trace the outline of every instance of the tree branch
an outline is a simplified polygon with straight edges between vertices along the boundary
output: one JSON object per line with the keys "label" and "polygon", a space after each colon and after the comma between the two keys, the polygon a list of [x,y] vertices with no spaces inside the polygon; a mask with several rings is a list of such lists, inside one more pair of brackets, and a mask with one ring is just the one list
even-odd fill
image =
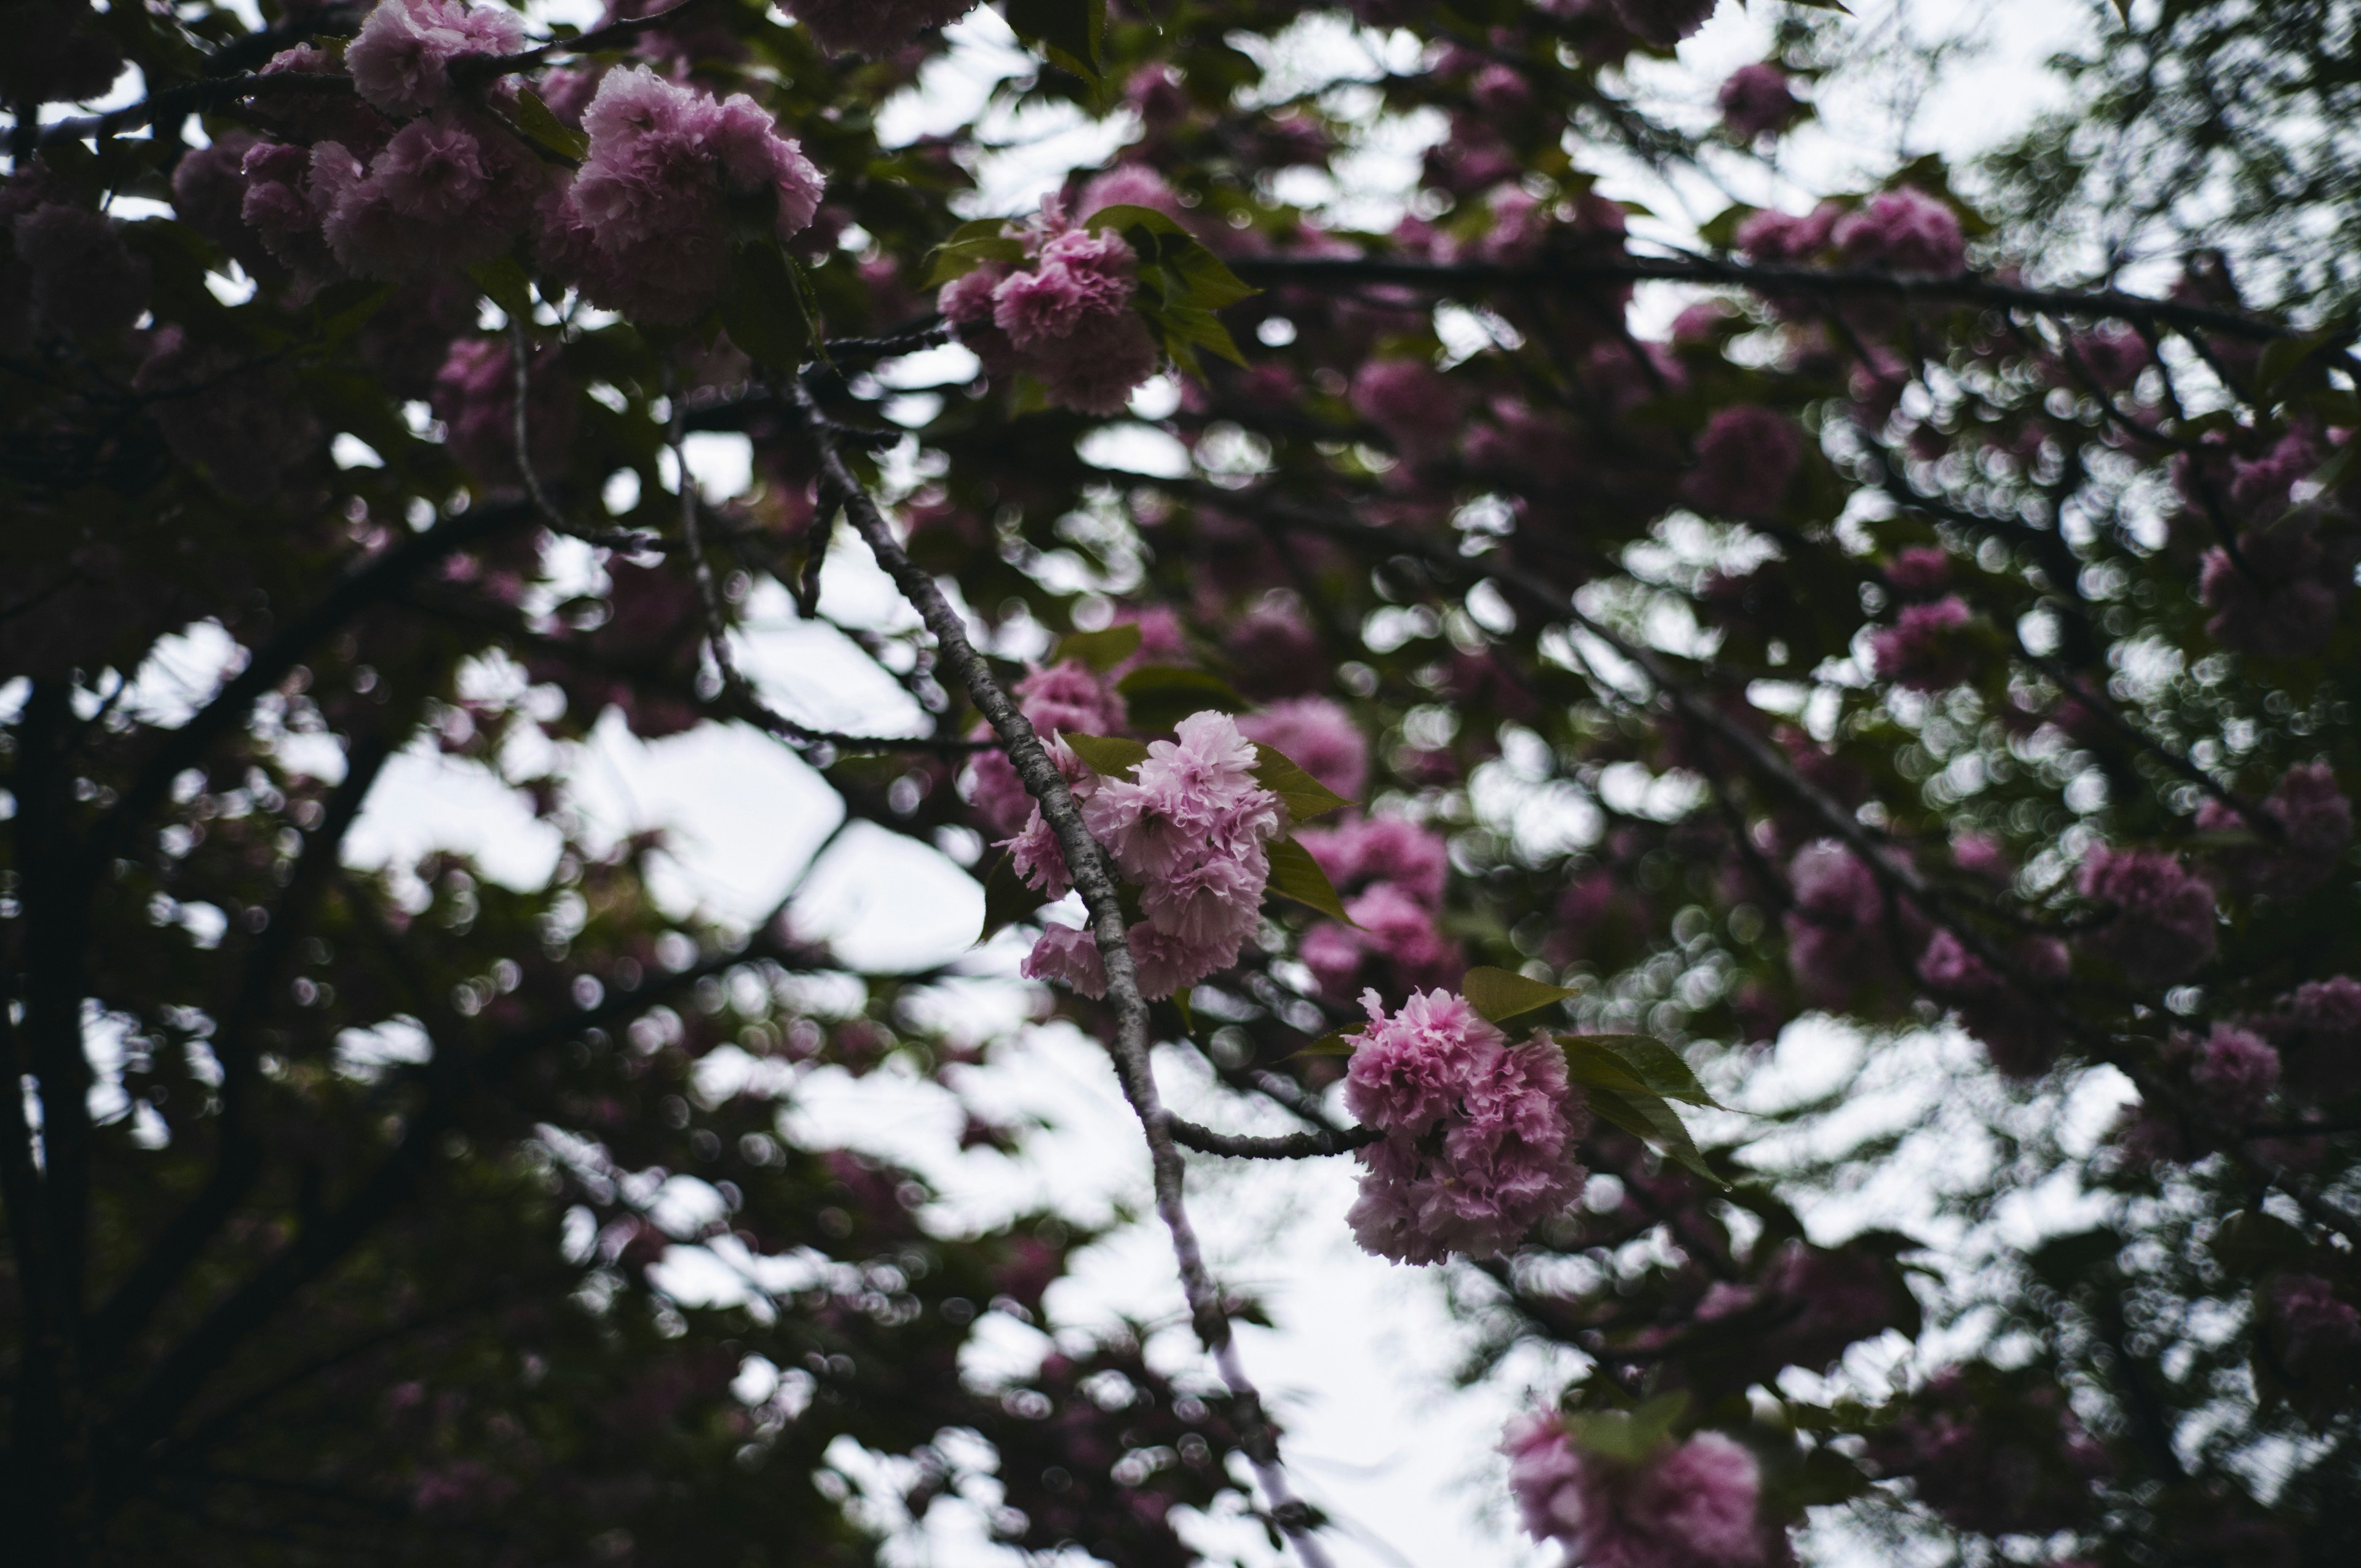
{"label": "tree branch", "polygon": [[1149,1149],[1158,1211],[1171,1238],[1183,1289],[1199,1339],[1212,1351],[1241,1413],[1240,1440],[1271,1504],[1271,1513],[1309,1568],[1330,1568],[1324,1549],[1310,1530],[1310,1512],[1293,1496],[1279,1464],[1277,1434],[1237,1354],[1224,1303],[1206,1265],[1184,1201],[1185,1165],[1173,1133],[1173,1116],[1162,1104],[1149,1058],[1147,1005],[1140,992],[1114,872],[1083,820],[1063,777],[1024,714],[995,678],[933,578],[912,563],[873,499],[845,465],[837,430],[822,417],[808,389],[798,379],[793,392],[820,458],[824,507],[837,504],[936,639],[940,658],[961,680],[996,735],[1060,845],[1075,887],[1089,912],[1117,1024],[1110,1049],[1120,1085],[1140,1121]]}

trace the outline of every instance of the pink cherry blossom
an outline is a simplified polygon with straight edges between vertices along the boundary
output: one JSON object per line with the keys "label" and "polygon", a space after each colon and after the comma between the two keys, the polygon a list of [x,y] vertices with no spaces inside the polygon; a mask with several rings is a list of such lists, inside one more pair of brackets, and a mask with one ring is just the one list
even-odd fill
{"label": "pink cherry blossom", "polygon": [[2253,1117],[2265,1107],[2282,1076],[2279,1054],[2267,1042],[2250,1031],[2227,1025],[2217,1025],[2199,1047],[2190,1069],[2190,1080],[2212,1109],[2232,1119]]}
{"label": "pink cherry blossom", "polygon": [[1354,375],[1349,396],[1354,411],[1383,433],[1407,458],[1416,461],[1445,452],[1459,432],[1465,400],[1459,389],[1422,359],[1378,358],[1366,361]]}
{"label": "pink cherry blossom", "polygon": [[1885,927],[1885,899],[1870,868],[1835,841],[1821,840],[1798,852],[1789,869],[1795,905],[1784,917],[1789,942],[1789,961],[1800,987],[1816,1001],[1835,1002],[1850,993],[1864,979],[1885,970],[1890,943]]}
{"label": "pink cherry blossom", "polygon": [[1543,1415],[1511,1422],[1501,1447],[1510,1460],[1510,1486],[1529,1533],[1566,1546],[1569,1563],[1582,1568],[1757,1568],[1773,1556],[1777,1537],[1760,1519],[1760,1465],[1744,1447],[1719,1432],[1703,1431],[1631,1465],[1577,1449],[1556,1417]]}
{"label": "pink cherry blossom", "polygon": [[1341,891],[1367,882],[1383,880],[1395,885],[1432,910],[1441,905],[1449,872],[1448,848],[1443,837],[1424,826],[1398,817],[1371,816],[1331,828],[1303,828],[1296,837]]}
{"label": "pink cherry blossom", "polygon": [[1915,189],[1905,187],[1875,195],[1863,207],[1836,222],[1830,236],[1842,259],[1849,264],[1910,273],[1954,275],[1964,266],[1965,242],[1958,215],[1943,203]]}
{"label": "pink cherry blossom", "polygon": [[1749,141],[1782,130],[1793,122],[1801,110],[1785,72],[1765,61],[1742,66],[1727,78],[1716,95],[1725,127],[1734,136]]}
{"label": "pink cherry blossom", "polygon": [[1096,999],[1104,997],[1106,984],[1103,959],[1089,931],[1056,924],[1047,925],[1020,967],[1021,974],[1029,979],[1063,981],[1082,996]]}
{"label": "pink cherry blossom", "polygon": [[467,111],[454,110],[407,124],[367,163],[341,143],[325,141],[313,147],[307,190],[323,236],[339,265],[355,276],[393,279],[420,277],[480,261],[503,252],[530,224],[551,177],[528,149],[490,120]]}
{"label": "pink cherry blossom", "polygon": [[1696,466],[1688,478],[1690,497],[1707,508],[1739,516],[1763,516],[1776,511],[1792,484],[1802,457],[1802,437],[1792,421],[1771,408],[1749,404],[1718,410],[1696,439]]}
{"label": "pink cherry blossom", "polygon": [[1238,728],[1251,740],[1273,747],[1345,799],[1357,801],[1367,786],[1369,757],[1367,739],[1342,705],[1323,697],[1303,697],[1271,703],[1261,712],[1240,719]]}
{"label": "pink cherry blossom", "polygon": [[1808,214],[1791,214],[1771,210],[1754,214],[1740,225],[1735,236],[1738,249],[1758,262],[1777,264],[1806,260],[1827,247],[1843,210],[1826,203]]}
{"label": "pink cherry blossom", "polygon": [[1877,630],[1870,637],[1872,663],[1878,675],[1917,689],[1934,690],[1955,684],[1966,674],[1965,652],[1957,635],[1971,624],[1971,613],[1965,602],[1954,594],[1932,601],[1905,605],[1893,627]]}
{"label": "pink cherry blossom", "polygon": [[149,265],[126,248],[114,222],[99,212],[46,202],[14,219],[13,235],[16,257],[31,273],[30,300],[37,314],[55,328],[74,334],[104,334],[130,326],[146,308],[149,287]]}
{"label": "pink cherry blossom", "polygon": [[1513,1246],[1531,1226],[1561,1212],[1579,1196],[1587,1175],[1574,1157],[1587,1114],[1569,1085],[1563,1053],[1545,1035],[1514,1047],[1460,997],[1440,990],[1410,995],[1400,1014],[1388,1018],[1374,990],[1363,996],[1371,1023],[1356,1036],[1345,1089],[1347,1103],[1365,1124],[1385,1132],[1385,1139],[1356,1153],[1365,1170],[1348,1221],[1364,1249],[1402,1263],[1433,1263],[1455,1252],[1485,1258]]}
{"label": "pink cherry blossom", "polygon": [[2215,898],[2213,887],[2183,868],[2177,856],[2162,850],[2101,848],[2084,861],[2077,879],[2083,897],[2114,907],[2114,916],[2080,938],[2084,946],[2113,962],[2137,984],[2167,985],[2185,978],[2213,958],[2216,947]]}
{"label": "pink cherry blossom", "polygon": [[770,203],[775,236],[785,241],[809,226],[822,192],[822,178],[794,141],[780,137],[769,116],[744,93],[720,101],[638,67],[609,71],[583,115],[589,150],[544,240],[554,266],[577,277],[591,302],[656,324],[683,324],[697,319],[719,301],[729,287],[731,209],[751,203]]}
{"label": "pink cherry blossom", "polygon": [[524,38],[522,19],[502,6],[472,7],[461,0],[379,0],[346,51],[346,63],[361,99],[389,114],[419,113],[439,106],[453,95],[449,66],[463,56],[500,56],[519,51]]}
{"label": "pink cherry blossom", "polygon": [[[2301,894],[2334,874],[2353,832],[2353,805],[2339,788],[2333,768],[2316,762],[2290,769],[2271,794],[2257,805],[2260,815],[2279,828],[2278,839],[2222,851],[2218,857],[2237,882],[2257,891],[2285,896]],[[2211,797],[2202,804],[2195,823],[2202,831],[2259,833],[2240,810]]]}

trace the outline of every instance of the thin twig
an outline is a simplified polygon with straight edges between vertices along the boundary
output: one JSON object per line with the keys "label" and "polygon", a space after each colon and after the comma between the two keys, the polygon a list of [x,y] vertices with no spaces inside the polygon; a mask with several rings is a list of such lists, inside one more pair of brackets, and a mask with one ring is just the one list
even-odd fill
{"label": "thin twig", "polygon": [[838,432],[818,414],[809,389],[798,379],[793,390],[820,458],[824,506],[837,504],[936,639],[940,657],[958,675],[994,731],[1055,835],[1090,917],[1117,1023],[1110,1051],[1120,1085],[1140,1121],[1150,1155],[1157,1209],[1170,1234],[1193,1327],[1214,1358],[1238,1408],[1241,1443],[1270,1503],[1270,1514],[1308,1568],[1331,1568],[1331,1560],[1311,1530],[1312,1511],[1294,1497],[1279,1463],[1277,1433],[1240,1359],[1224,1301],[1211,1275],[1184,1201],[1185,1163],[1174,1133],[1174,1116],[1162,1104],[1149,1058],[1148,1023],[1114,872],[1033,727],[968,638],[963,623],[931,576],[910,561],[881,510],[844,462]]}

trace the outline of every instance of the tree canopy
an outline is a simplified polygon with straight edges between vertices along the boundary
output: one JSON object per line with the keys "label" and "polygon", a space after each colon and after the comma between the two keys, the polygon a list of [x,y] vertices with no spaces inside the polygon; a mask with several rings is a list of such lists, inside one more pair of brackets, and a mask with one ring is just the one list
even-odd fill
{"label": "tree canopy", "polygon": [[[1502,1486],[1531,1534],[1591,1568],[1767,1568],[1799,1561],[2315,1565],[2360,1560],[2361,932],[2351,850],[2360,549],[2351,4],[2094,3],[2067,106],[1972,168],[1902,155],[1850,188],[1813,188],[1787,154],[1869,38],[1843,6],[1757,1],[1771,47],[1697,104],[1662,86],[1705,0],[618,0],[590,27],[470,0],[117,5],[1,4],[0,1048],[23,1088],[0,1104],[0,1378],[8,1541],[27,1563],[866,1563],[890,1560],[893,1519],[964,1508],[1003,1548],[1146,1568],[1208,1560],[1207,1519],[1253,1520],[1274,1553],[1323,1568],[1338,1541],[1232,1332],[1265,1310],[1207,1264],[1190,1186],[1215,1162],[1349,1161],[1361,1246],[1444,1279],[1484,1378],[1540,1344],[1573,1371],[1501,1436]],[[1188,1354],[1139,1321],[987,1372],[994,1325],[1048,1321],[1043,1295],[1099,1233],[1053,1206],[979,1226],[922,1179],[790,1113],[812,1073],[895,1073],[964,1094],[1032,1007],[1093,1039],[1131,1111]],[[863,970],[783,903],[751,920],[667,895],[662,834],[604,834],[580,770],[601,731],[653,741],[724,727],[768,738],[834,793],[841,824],[972,877],[985,914],[973,950],[922,970]],[[511,886],[474,854],[354,851],[388,774],[431,755],[498,781],[555,846],[549,875]],[[1005,25],[1027,53],[964,126],[917,135],[906,113]],[[1088,126],[1115,153],[1007,203],[991,184],[1032,125]],[[1941,1234],[1812,1223],[1820,1201],[1897,1173],[1932,1187]],[[1799,1103],[1756,1091],[1778,1040],[1817,1027],[1865,1043],[1836,1087]],[[761,623],[827,635],[804,678],[749,661]],[[899,598],[883,622],[844,613],[829,584],[873,567]],[[1903,1124],[1847,1114],[1902,1078],[1936,1085]],[[719,1301],[665,1288],[686,1251],[736,1282]],[[744,482],[699,483],[697,442],[742,442]],[[892,1510],[848,1475],[847,1446],[891,1460]],[[1176,1113],[1159,1069],[1217,1083],[1210,1112]],[[962,1144],[1017,1148],[1032,1134],[974,1114]]]}

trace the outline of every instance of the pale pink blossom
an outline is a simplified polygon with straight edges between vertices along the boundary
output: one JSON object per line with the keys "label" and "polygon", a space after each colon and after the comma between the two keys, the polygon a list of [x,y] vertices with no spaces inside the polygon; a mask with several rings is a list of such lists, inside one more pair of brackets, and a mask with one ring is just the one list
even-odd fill
{"label": "pale pink blossom", "polygon": [[1375,817],[1348,821],[1334,828],[1306,828],[1296,836],[1340,891],[1363,883],[1383,880],[1397,886],[1432,910],[1441,905],[1449,872],[1448,848],[1443,837],[1426,827],[1399,817]]}
{"label": "pale pink blossom", "polygon": [[1093,936],[1085,930],[1055,924],[1047,925],[1019,969],[1027,979],[1063,981],[1079,994],[1093,999],[1104,998],[1106,983],[1103,959]]}
{"label": "pale pink blossom", "polygon": [[346,63],[361,99],[390,114],[418,113],[436,107],[453,96],[449,70],[453,61],[467,56],[501,56],[521,50],[524,36],[522,20],[512,12],[499,6],[472,7],[460,0],[379,0],[346,51]]}
{"label": "pale pink blossom", "polygon": [[1587,1175],[1574,1157],[1587,1114],[1569,1084],[1563,1053],[1544,1034],[1514,1047],[1463,999],[1439,990],[1411,995],[1400,1014],[1388,1018],[1374,990],[1364,994],[1371,1023],[1356,1036],[1346,1083],[1346,1101],[1363,1124],[1386,1133],[1383,1141],[1356,1151],[1364,1174],[1348,1222],[1365,1250],[1404,1263],[1434,1263],[1455,1252],[1486,1258],[1514,1245],[1532,1225],[1563,1211],[1579,1196]]}
{"label": "pale pink blossom", "polygon": [[1367,783],[1369,750],[1367,737],[1342,706],[1327,698],[1313,696],[1278,701],[1239,721],[1239,729],[1250,739],[1279,751],[1324,785],[1347,800],[1358,801]]}
{"label": "pale pink blossom", "polygon": [[666,81],[642,66],[608,72],[583,115],[589,150],[546,237],[553,264],[577,276],[591,302],[656,324],[685,324],[716,305],[729,288],[731,208],[752,202],[770,204],[774,234],[784,242],[809,226],[821,195],[823,180],[795,141],[780,137],[770,118],[751,97],[739,93],[724,101]]}
{"label": "pale pink blossom", "polygon": [[1939,200],[1907,186],[1875,195],[1861,208],[1836,222],[1830,236],[1842,259],[1850,264],[1910,273],[1954,275],[1964,266],[1965,241],[1958,215]]}
{"label": "pale pink blossom", "polygon": [[95,211],[47,202],[15,218],[13,235],[16,257],[30,272],[30,299],[36,313],[52,326],[71,334],[97,334],[130,326],[146,308],[150,281],[148,263],[126,248],[114,221]]}
{"label": "pale pink blossom", "polygon": [[1576,1448],[1558,1418],[1543,1414],[1511,1422],[1501,1448],[1510,1460],[1510,1486],[1528,1530],[1538,1539],[1564,1543],[1570,1564],[1584,1568],[1757,1568],[1773,1557],[1777,1537],[1760,1519],[1760,1465],[1746,1448],[1719,1431],[1702,1431],[1631,1465]]}
{"label": "pale pink blossom", "polygon": [[1916,689],[1934,690],[1955,684],[1966,674],[1966,649],[1960,636],[1973,619],[1966,602],[1954,594],[1927,602],[1908,604],[1902,609],[1894,626],[1874,630],[1870,639],[1872,664],[1877,676]]}
{"label": "pale pink blossom", "polygon": [[1808,259],[1827,247],[1843,210],[1827,203],[1806,214],[1791,214],[1772,210],[1757,213],[1741,223],[1735,236],[1738,249],[1756,261],[1773,264],[1793,263]]}
{"label": "pale pink blossom", "polygon": [[307,191],[324,238],[338,263],[354,276],[401,280],[456,269],[501,254],[530,224],[550,180],[547,172],[528,149],[495,124],[469,111],[453,110],[404,126],[368,163],[340,142],[324,141],[313,148]]}

